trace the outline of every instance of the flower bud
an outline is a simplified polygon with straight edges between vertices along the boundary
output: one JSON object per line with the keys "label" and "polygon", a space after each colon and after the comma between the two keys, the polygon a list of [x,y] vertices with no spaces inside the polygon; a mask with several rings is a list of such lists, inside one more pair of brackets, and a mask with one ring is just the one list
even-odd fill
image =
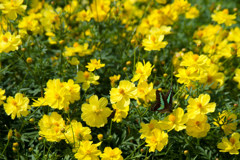
{"label": "flower bud", "polygon": [[103,135],[102,134],[98,134],[97,137],[99,141],[102,141],[103,137]]}
{"label": "flower bud", "polygon": [[184,150],[184,155],[186,155],[190,152],[188,150]]}
{"label": "flower bud", "polygon": [[32,152],[33,150],[33,148],[31,147],[27,149],[29,150],[27,151]]}
{"label": "flower bud", "polygon": [[163,77],[167,77],[168,75],[169,74],[165,73],[164,72]]}
{"label": "flower bud", "polygon": [[32,58],[30,57],[29,56],[26,60],[27,63],[30,64],[33,62]]}
{"label": "flower bud", "polygon": [[127,71],[127,68],[125,67],[123,67],[123,71]]}
{"label": "flower bud", "polygon": [[35,120],[36,119],[32,118],[28,121],[32,124],[33,124]]}
{"label": "flower bud", "polygon": [[16,143],[13,143],[13,147],[17,148],[19,146],[18,142],[14,142]]}
{"label": "flower bud", "polygon": [[13,152],[17,153],[15,152],[17,152],[17,148],[13,147],[12,148]]}
{"label": "flower bud", "polygon": [[8,137],[7,135],[8,139],[9,140],[10,140],[13,134],[13,132],[11,128],[8,132]]}
{"label": "flower bud", "polygon": [[39,137],[38,139],[39,141],[43,140],[43,137]]}
{"label": "flower bud", "polygon": [[132,62],[131,61],[127,61],[126,64],[128,66],[130,66]]}
{"label": "flower bud", "polygon": [[15,138],[16,136],[19,140],[21,138],[21,134],[15,129],[14,131],[15,133]]}

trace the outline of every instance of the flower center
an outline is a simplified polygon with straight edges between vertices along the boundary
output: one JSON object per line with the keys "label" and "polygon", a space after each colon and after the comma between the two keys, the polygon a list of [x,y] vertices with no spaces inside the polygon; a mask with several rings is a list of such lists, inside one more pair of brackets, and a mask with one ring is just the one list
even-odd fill
{"label": "flower center", "polygon": [[150,130],[154,129],[154,124],[150,123],[148,126]]}
{"label": "flower center", "polygon": [[170,114],[168,120],[169,118],[169,121],[175,122],[176,118],[173,114]]}
{"label": "flower center", "polygon": [[124,95],[125,94],[124,89],[120,88],[119,91],[120,94]]}
{"label": "flower center", "polygon": [[155,36],[151,35],[151,39],[154,43],[156,40]]}
{"label": "flower center", "polygon": [[199,127],[201,123],[198,121],[196,121],[195,124]]}
{"label": "flower center", "polygon": [[2,37],[3,41],[7,43],[8,42],[8,38],[5,36]]}
{"label": "flower center", "polygon": [[235,139],[231,137],[229,141],[232,143],[233,146],[235,143]]}
{"label": "flower center", "polygon": [[90,149],[89,151],[88,149],[86,152],[87,155],[90,155],[91,153]]}
{"label": "flower center", "polygon": [[202,104],[198,102],[197,103],[197,107],[201,109],[202,108]]}
{"label": "flower center", "polygon": [[196,61],[198,60],[199,56],[200,55],[194,54],[193,56],[193,60]]}
{"label": "flower center", "polygon": [[85,71],[84,74],[84,78],[87,79],[88,79],[90,75],[88,71]]}

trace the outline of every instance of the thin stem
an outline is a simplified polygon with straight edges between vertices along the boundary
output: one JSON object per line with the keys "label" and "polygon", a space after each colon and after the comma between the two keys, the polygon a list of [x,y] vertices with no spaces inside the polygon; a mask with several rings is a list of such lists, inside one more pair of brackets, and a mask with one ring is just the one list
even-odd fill
{"label": "thin stem", "polygon": [[4,154],[7,147],[9,143],[10,139],[8,139],[8,141],[2,153],[2,156]]}
{"label": "thin stem", "polygon": [[143,145],[145,144],[145,141],[137,147],[131,154],[127,157],[126,158],[125,160],[126,160],[130,159],[135,152]]}

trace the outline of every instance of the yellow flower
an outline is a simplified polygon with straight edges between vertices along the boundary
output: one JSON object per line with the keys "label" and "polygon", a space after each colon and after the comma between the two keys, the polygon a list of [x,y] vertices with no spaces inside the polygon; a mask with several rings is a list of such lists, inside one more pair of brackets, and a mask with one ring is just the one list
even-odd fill
{"label": "yellow flower", "polygon": [[237,154],[238,156],[240,147],[239,137],[240,137],[239,133],[235,133],[237,132],[233,133],[229,140],[225,137],[223,137],[222,142],[218,143],[217,147],[222,150],[219,151],[222,152],[229,152],[229,154],[234,155],[232,154]]}
{"label": "yellow flower", "polygon": [[7,103],[4,103],[4,109],[7,114],[7,115],[11,115],[12,120],[13,118],[14,120],[17,115],[18,118],[22,116],[27,116],[29,113],[28,109],[30,109],[29,103],[29,99],[22,94],[21,93],[17,93],[14,98],[10,96],[7,99]]}
{"label": "yellow flower", "polygon": [[85,91],[86,90],[90,87],[90,84],[98,85],[100,83],[97,81],[99,78],[100,77],[95,75],[91,72],[85,71],[86,72],[79,71],[78,73],[77,71],[76,83],[83,83],[82,87]]}
{"label": "yellow flower", "polygon": [[6,96],[3,94],[5,94],[5,90],[4,90],[0,88],[0,107],[4,102],[5,99],[6,101]]}
{"label": "yellow flower", "polygon": [[115,148],[113,149],[110,147],[105,147],[104,149],[104,153],[101,154],[101,156],[102,160],[123,160],[123,157],[121,156],[122,152],[119,148]]}
{"label": "yellow flower", "polygon": [[218,66],[214,64],[211,64],[207,70],[205,71],[208,72],[204,75],[203,76],[203,77],[200,82],[201,83],[208,84],[206,85],[211,85],[211,88],[214,89],[219,85],[220,86],[222,86],[224,82],[224,74],[220,72],[218,72]]}
{"label": "yellow flower", "polygon": [[185,84],[188,85],[193,81],[194,81],[198,80],[199,76],[198,71],[193,67],[188,67],[187,69],[181,68],[178,69],[178,74],[174,75],[177,77],[178,77],[178,78],[177,82],[181,84]]}
{"label": "yellow flower", "polygon": [[87,63],[89,64],[85,67],[89,69],[87,70],[91,72],[93,71],[101,68],[105,66],[105,64],[101,64],[100,60],[92,59],[91,58],[90,63]]}
{"label": "yellow flower", "polygon": [[114,75],[110,77],[109,78],[111,82],[109,83],[111,83],[111,87],[114,87],[115,86],[115,82],[119,80],[121,76],[122,75]]}
{"label": "yellow flower", "polygon": [[115,109],[115,113],[114,116],[113,121],[118,123],[122,121],[122,119],[127,117],[129,109],[129,105],[125,105],[124,101],[120,101],[115,104],[112,104],[112,108]]}
{"label": "yellow flower", "polygon": [[200,94],[198,98],[192,99],[194,98],[190,98],[188,101],[189,105],[187,107],[188,114],[189,118],[194,118],[196,115],[201,114],[206,114],[212,112],[214,112],[215,111],[216,103],[214,102],[209,103],[210,99],[210,96],[207,94]]}
{"label": "yellow flower", "polygon": [[110,97],[111,103],[115,103],[120,101],[124,101],[126,104],[124,105],[129,105],[130,103],[130,98],[136,98],[137,90],[134,83],[132,83],[126,80],[121,80],[123,81],[120,81],[118,88],[112,88],[110,92]]}
{"label": "yellow flower", "polygon": [[150,33],[152,35],[160,35],[158,36],[163,35],[171,34],[171,28],[173,27],[162,25],[164,26],[159,27],[161,28],[155,27],[151,28]]}
{"label": "yellow flower", "polygon": [[68,98],[70,99],[67,99],[71,102],[69,103],[74,103],[76,101],[80,100],[80,86],[78,84],[74,84],[74,81],[71,79],[69,79],[68,82],[65,82],[63,83],[65,88],[66,88],[69,93],[69,97]]}
{"label": "yellow flower", "polygon": [[23,19],[19,22],[18,26],[20,30],[21,35],[32,34],[39,34],[41,32],[41,28],[39,22],[40,15],[35,14],[31,14],[31,15],[23,17]]}
{"label": "yellow flower", "polygon": [[85,21],[89,22],[91,20],[92,16],[90,10],[84,11],[86,10],[83,10],[79,12],[78,11],[76,21]]}
{"label": "yellow flower", "polygon": [[164,4],[168,1],[166,0],[156,0],[157,2],[161,4]]}
{"label": "yellow flower", "polygon": [[149,152],[155,152],[156,149],[160,152],[168,142],[168,134],[163,131],[162,131],[159,129],[154,129],[151,133],[151,135],[147,137],[146,136],[146,141],[147,145],[145,145],[150,147]]}
{"label": "yellow flower", "polygon": [[80,144],[80,145],[79,149],[78,149],[76,154],[74,155],[76,159],[81,160],[99,160],[98,156],[102,155],[101,154],[101,151],[97,149],[98,145],[99,147],[101,143],[93,144],[92,143],[94,142],[90,141],[82,141]]}
{"label": "yellow flower", "polygon": [[152,135],[152,131],[155,129],[160,129],[161,131],[162,127],[158,121],[153,119],[150,121],[151,122],[147,124],[141,123],[141,130],[140,128],[139,132],[142,133],[140,137],[142,139],[148,137]]}
{"label": "yellow flower", "polygon": [[38,124],[40,128],[39,135],[44,137],[48,140],[46,141],[54,142],[58,142],[63,139],[64,139],[64,134],[62,132],[63,129],[65,129],[65,122],[62,117],[61,115],[60,115],[56,112],[52,112],[50,116],[46,115],[45,115],[40,119]]}
{"label": "yellow flower", "polygon": [[137,90],[138,103],[140,103],[140,101],[144,101],[147,105],[150,101],[155,101],[156,99],[156,93],[155,95],[156,90],[154,89],[153,88],[153,83],[148,84],[146,81],[142,81],[144,82],[138,83]]}
{"label": "yellow flower", "polygon": [[156,35],[152,34],[147,36],[149,37],[144,39],[143,38],[142,45],[145,48],[143,49],[149,51],[153,50],[157,50],[160,51],[161,48],[165,48],[168,43],[167,41],[163,41],[164,37],[164,35]]}
{"label": "yellow flower", "polygon": [[95,95],[94,95],[89,98],[89,104],[85,103],[83,104],[81,108],[82,112],[81,118],[88,124],[86,125],[92,126],[90,127],[95,127],[99,128],[104,126],[107,122],[107,117],[109,117],[110,116],[112,111],[107,107],[108,101],[106,98],[102,97],[102,98],[98,100],[98,97]]}
{"label": "yellow flower", "polygon": [[64,88],[64,83],[61,83],[59,79],[52,79],[54,80],[49,80],[47,83],[47,88],[45,88],[45,99],[47,104],[51,107],[55,109],[59,109],[60,110],[64,108],[68,108],[69,104],[70,93],[69,93],[67,88],[65,86]]}
{"label": "yellow flower", "polygon": [[139,84],[140,83],[147,80],[148,78],[151,74],[152,69],[154,66],[155,65],[151,66],[153,65],[149,62],[145,63],[145,61],[142,62],[144,63],[138,62],[136,65],[136,70],[134,75],[132,79],[130,80],[133,82],[137,81],[138,80],[139,80]]}
{"label": "yellow flower", "polygon": [[237,129],[237,124],[236,119],[237,121],[237,115],[228,111],[225,110],[221,113],[219,113],[219,117],[216,119],[214,119],[215,123],[214,121],[213,124],[219,127],[220,125],[223,130],[226,136],[227,135],[228,135],[232,133]]}
{"label": "yellow flower", "polygon": [[178,108],[173,110],[173,112],[162,121],[160,122],[162,123],[166,123],[166,125],[170,125],[167,127],[169,127],[168,131],[173,130],[171,129],[176,129],[174,130],[178,131],[182,130],[186,128],[185,124],[188,120],[188,118],[187,114],[184,114],[184,110],[183,109],[178,107]]}
{"label": "yellow flower", "polygon": [[17,14],[18,14],[22,15],[24,11],[25,11],[27,7],[26,5],[22,5],[23,1],[24,0],[5,0],[1,3],[3,4],[0,4],[0,10],[2,10],[2,13],[5,14],[6,14],[7,18],[9,18],[11,20],[15,20],[17,18]]}
{"label": "yellow flower", "polygon": [[221,11],[214,11],[215,14],[211,15],[213,21],[217,22],[219,24],[223,24],[223,23],[227,26],[231,26],[231,25],[236,23],[236,21],[234,21],[236,18],[236,14],[230,15],[228,9],[225,9]]}
{"label": "yellow flower", "polygon": [[79,61],[76,57],[72,57],[74,58],[70,58],[72,59],[67,61],[72,65],[79,65],[80,62]]}
{"label": "yellow flower", "polygon": [[41,97],[40,96],[37,100],[33,99],[32,100],[34,101],[32,105],[30,106],[34,107],[37,107],[44,106],[48,105],[46,102],[45,98]]}
{"label": "yellow flower", "polygon": [[207,116],[203,114],[200,114],[196,115],[194,119],[189,119],[187,123],[186,124],[186,131],[188,135],[194,137],[198,138],[205,137],[210,129],[210,125],[207,122]]}
{"label": "yellow flower", "polygon": [[0,34],[0,53],[4,52],[9,53],[7,52],[18,50],[18,46],[22,44],[20,37],[20,35],[15,36],[13,33],[13,35],[9,32],[8,32],[4,34]]}
{"label": "yellow flower", "polygon": [[64,134],[65,134],[65,139],[66,137],[65,141],[68,143],[71,143],[73,146],[73,152],[77,151],[78,147],[79,148],[81,141],[86,140],[91,140],[92,138],[91,133],[91,129],[88,127],[83,127],[81,123],[82,122],[77,122],[76,120],[72,120],[70,124],[71,125],[66,126],[66,127],[65,131],[66,130]]}
{"label": "yellow flower", "polygon": [[238,82],[238,86],[237,86],[240,90],[240,69],[238,67],[235,71],[235,76],[233,78],[234,81]]}
{"label": "yellow flower", "polygon": [[232,28],[229,33],[227,38],[229,41],[233,41],[239,43],[240,41],[240,28],[238,27],[234,27],[236,28]]}
{"label": "yellow flower", "polygon": [[195,54],[194,55],[192,51],[185,53],[182,58],[182,63],[181,61],[180,66],[191,67],[193,67],[197,69],[197,70],[200,69],[206,69],[208,68],[210,64],[210,59],[205,55],[201,55]]}
{"label": "yellow flower", "polygon": [[91,7],[92,15],[95,20],[95,21],[100,22],[106,20],[108,13],[110,10],[110,5],[111,1],[109,0],[94,0],[91,5]]}
{"label": "yellow flower", "polygon": [[185,13],[185,17],[188,19],[193,19],[198,17],[199,15],[199,10],[195,7],[191,7],[188,12]]}

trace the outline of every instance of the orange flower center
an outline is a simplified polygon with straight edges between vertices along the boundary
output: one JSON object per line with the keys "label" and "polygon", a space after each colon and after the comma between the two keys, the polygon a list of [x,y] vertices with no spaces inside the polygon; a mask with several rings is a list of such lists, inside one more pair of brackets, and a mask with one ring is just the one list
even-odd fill
{"label": "orange flower center", "polygon": [[116,156],[114,152],[115,151],[111,151],[109,154],[109,156],[113,158],[116,157]]}
{"label": "orange flower center", "polygon": [[170,121],[175,122],[176,118],[173,114],[170,114],[168,118],[169,120]]}
{"label": "orange flower center", "polygon": [[229,141],[232,143],[233,146],[235,143],[235,139],[231,137]]}
{"label": "orange flower center", "polygon": [[76,41],[73,45],[74,48],[75,46],[75,48],[79,46],[79,45]]}
{"label": "orange flower center", "polygon": [[213,77],[209,75],[208,74],[207,81],[208,82],[212,82],[213,81]]}
{"label": "orange flower center", "polygon": [[60,99],[60,95],[57,93],[55,93],[55,99],[59,100]]}
{"label": "orange flower center", "polygon": [[17,106],[17,103],[14,99],[12,102],[12,105]]}
{"label": "orange flower center", "polygon": [[91,153],[90,149],[89,151],[88,149],[86,152],[87,155],[90,155]]}
{"label": "orange flower center", "polygon": [[155,36],[151,35],[151,39],[154,43],[156,40]]}
{"label": "orange flower center", "polygon": [[154,129],[154,124],[150,123],[148,126],[150,130]]}
{"label": "orange flower center", "polygon": [[119,91],[120,94],[124,95],[125,94],[124,89],[120,88]]}
{"label": "orange flower center", "polygon": [[201,109],[202,108],[202,104],[199,102],[197,102],[197,107]]}
{"label": "orange flower center", "polygon": [[199,55],[195,54],[194,54],[192,58],[193,58],[194,61],[197,61],[199,57]]}
{"label": "orange flower center", "polygon": [[5,36],[2,37],[3,41],[7,43],[8,42],[8,38]]}
{"label": "orange flower center", "polygon": [[186,75],[189,76],[190,76],[190,71],[188,70],[186,70]]}
{"label": "orange flower center", "polygon": [[196,121],[195,124],[199,127],[201,123],[198,121]]}
{"label": "orange flower center", "polygon": [[85,79],[88,79],[90,75],[88,71],[85,71],[84,74],[83,74]]}

